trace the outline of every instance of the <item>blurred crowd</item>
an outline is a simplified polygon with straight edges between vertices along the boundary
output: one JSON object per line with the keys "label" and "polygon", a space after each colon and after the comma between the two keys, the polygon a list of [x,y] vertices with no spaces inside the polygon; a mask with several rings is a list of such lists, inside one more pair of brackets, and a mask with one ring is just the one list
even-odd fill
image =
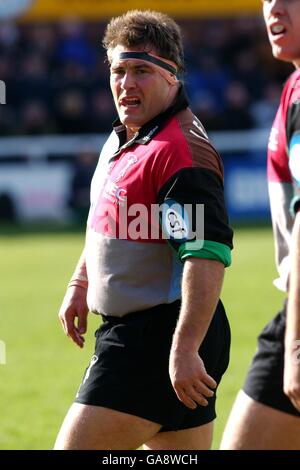
{"label": "blurred crowd", "polygon": [[[6,105],[0,108],[0,136],[19,135],[72,134],[109,132],[115,113],[109,89],[109,70],[101,44],[105,23],[85,23],[73,20],[60,23],[29,24],[0,23],[0,79],[6,82]],[[289,66],[272,59],[261,18],[246,18],[180,21],[184,36],[186,60],[186,73],[184,79],[193,110],[203,122],[207,130],[241,130],[255,128],[269,128],[277,106],[282,85],[290,70]]]}

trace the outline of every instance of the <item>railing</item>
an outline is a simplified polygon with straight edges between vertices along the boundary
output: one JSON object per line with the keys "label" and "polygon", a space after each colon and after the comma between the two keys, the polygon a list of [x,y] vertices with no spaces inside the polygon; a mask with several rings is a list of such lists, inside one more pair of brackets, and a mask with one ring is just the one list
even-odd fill
{"label": "railing", "polygon": [[[50,219],[65,222],[70,221],[71,215],[69,204],[72,173],[72,164],[76,156],[83,152],[90,152],[98,154],[108,135],[93,135],[24,137],[8,137],[0,138],[0,221],[1,219],[1,195],[3,213],[3,198],[15,207],[18,218],[23,220]],[[230,215],[233,219],[254,220],[260,219],[267,220],[269,216],[269,208],[266,179],[266,150],[269,130],[251,130],[240,132],[222,132],[210,133],[211,140],[223,158],[225,169],[225,196]]]}
{"label": "railing", "polygon": [[[86,135],[62,136],[21,137],[4,137],[0,138],[0,158],[14,156],[26,156],[31,159],[44,157],[50,155],[65,155],[76,154],[83,149],[88,149],[92,151],[99,152],[107,137],[105,134],[88,134]],[[255,151],[265,149],[267,142],[269,130],[256,130],[229,132],[211,132],[210,137],[219,152]]]}

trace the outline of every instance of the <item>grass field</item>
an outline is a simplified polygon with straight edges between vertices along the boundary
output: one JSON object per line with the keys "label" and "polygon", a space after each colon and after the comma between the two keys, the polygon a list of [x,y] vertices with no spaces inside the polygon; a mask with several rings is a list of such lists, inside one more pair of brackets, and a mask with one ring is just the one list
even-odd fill
{"label": "grass field", "polygon": [[[97,328],[99,318],[90,314],[89,329],[84,350],[80,350],[64,336],[57,319],[57,312],[64,293],[65,287],[83,246],[83,233],[27,233],[15,231],[0,235],[0,339],[6,343],[7,364],[0,366],[0,449],[51,449],[65,413],[73,399],[82,377],[83,372],[92,352],[94,343],[93,331]],[[227,271],[223,294],[223,298],[232,327],[232,341],[231,364],[219,390],[218,411],[213,448],[217,448],[231,406],[237,391],[242,383],[250,360],[256,346],[255,338],[263,325],[281,306],[283,296],[272,286],[275,270],[273,260],[273,242],[270,228],[236,230],[235,247],[232,267]]]}

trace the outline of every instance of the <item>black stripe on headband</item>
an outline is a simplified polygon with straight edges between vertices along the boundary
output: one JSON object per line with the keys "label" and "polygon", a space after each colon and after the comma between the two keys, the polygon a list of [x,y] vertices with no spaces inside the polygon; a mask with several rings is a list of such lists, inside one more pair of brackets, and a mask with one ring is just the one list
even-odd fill
{"label": "black stripe on headband", "polygon": [[122,52],[118,55],[120,59],[138,59],[150,62],[165,69],[174,75],[176,75],[177,71],[175,68],[165,62],[164,61],[152,56],[149,54],[145,52]]}

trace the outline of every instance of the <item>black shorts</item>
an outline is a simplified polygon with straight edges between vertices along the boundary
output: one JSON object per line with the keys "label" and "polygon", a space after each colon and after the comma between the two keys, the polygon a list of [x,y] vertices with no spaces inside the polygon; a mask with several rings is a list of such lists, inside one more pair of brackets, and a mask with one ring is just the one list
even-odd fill
{"label": "black shorts", "polygon": [[286,321],[286,306],[282,311],[278,313],[276,317],[267,324],[258,338],[258,348],[251,365],[243,388],[244,392],[256,401],[276,409],[299,417],[300,414],[283,391],[284,357],[284,341]]}
{"label": "black shorts", "polygon": [[[169,354],[174,330],[176,325],[180,307],[180,300],[170,304],[160,305],[141,312],[130,313],[121,318],[113,317],[104,317],[102,326],[95,332],[96,340],[95,353],[87,370],[75,401],[84,404],[105,407],[144,418],[162,425],[161,431],[172,431],[194,427],[208,423],[216,417],[215,408],[215,396],[208,399],[209,404],[205,407],[198,405],[197,410],[190,410],[179,401],[171,384],[168,371]],[[228,366],[230,345],[230,329],[223,305],[220,301],[199,352],[208,373],[219,383],[222,376]]]}

